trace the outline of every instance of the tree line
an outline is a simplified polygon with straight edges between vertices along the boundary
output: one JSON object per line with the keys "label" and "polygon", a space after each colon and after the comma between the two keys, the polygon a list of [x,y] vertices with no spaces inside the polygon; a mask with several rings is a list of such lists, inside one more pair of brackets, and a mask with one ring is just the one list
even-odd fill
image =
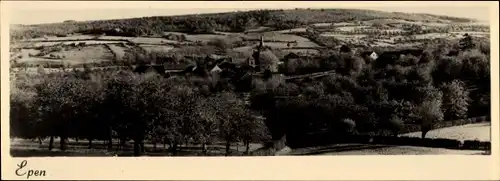
{"label": "tree line", "polygon": [[217,81],[187,79],[168,79],[152,74],[140,75],[125,71],[107,72],[77,72],[48,73],[42,77],[24,77],[20,75],[13,82],[11,94],[11,136],[32,139],[48,137],[50,141],[49,149],[53,148],[54,137],[60,137],[60,150],[66,150],[66,138],[87,139],[91,149],[93,140],[106,140],[111,150],[113,139],[119,139],[122,146],[129,140],[134,140],[134,154],[139,156],[144,150],[144,140],[155,144],[168,144],[175,155],[178,145],[187,143],[192,144],[199,144],[206,152],[206,145],[219,141],[226,142],[226,151],[234,142],[245,142],[247,146],[252,142],[266,140],[267,129],[261,119],[257,119],[254,113],[247,109],[241,98],[233,92],[221,91],[217,94],[213,93]]}
{"label": "tree line", "polygon": [[[262,83],[258,92],[254,94],[253,104],[255,109],[260,109],[275,126],[270,128],[273,133],[280,132],[287,135],[291,142],[310,133],[319,132],[332,134],[331,138],[339,138],[358,134],[381,135],[396,135],[404,131],[410,125],[418,125],[423,133],[422,137],[439,122],[489,115],[490,111],[490,81],[489,52],[482,48],[471,43],[463,43],[444,41],[429,43],[420,58],[410,55],[394,59],[390,58],[381,58],[374,61],[353,55],[343,55],[335,52],[327,56],[289,61],[283,64],[284,71],[301,74],[335,69],[337,74],[319,80],[307,82],[292,82],[278,83],[273,86]],[[453,55],[449,52],[458,52]]]}

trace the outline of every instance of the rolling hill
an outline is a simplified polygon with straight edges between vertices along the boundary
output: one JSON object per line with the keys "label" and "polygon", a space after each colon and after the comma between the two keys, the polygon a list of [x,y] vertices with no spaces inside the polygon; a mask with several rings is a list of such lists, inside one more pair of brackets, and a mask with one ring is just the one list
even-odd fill
{"label": "rolling hill", "polygon": [[78,32],[97,33],[117,28],[122,29],[121,35],[136,36],[158,34],[165,32],[206,33],[217,31],[228,32],[240,32],[260,26],[264,26],[280,30],[296,28],[302,27],[306,25],[318,23],[334,23],[364,21],[379,19],[394,19],[415,22],[420,21],[440,23],[470,23],[476,21],[471,19],[460,18],[422,14],[395,13],[370,10],[348,9],[297,9],[293,10],[262,10],[194,15],[166,16],[146,17],[126,19],[86,21],[79,22],[75,21],[66,21],[59,23],[28,25],[21,25],[11,26],[11,39],[32,38],[47,35],[54,35],[65,36],[69,34]]}

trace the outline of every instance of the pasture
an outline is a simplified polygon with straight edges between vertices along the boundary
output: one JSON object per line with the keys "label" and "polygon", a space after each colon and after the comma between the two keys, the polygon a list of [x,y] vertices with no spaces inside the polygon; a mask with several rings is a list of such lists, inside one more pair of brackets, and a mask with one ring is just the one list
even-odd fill
{"label": "pasture", "polygon": [[137,44],[157,44],[159,45],[169,43],[178,43],[177,41],[169,40],[164,38],[160,38],[144,37],[136,37],[129,40],[129,41],[134,43]]}
{"label": "pasture", "polygon": [[[435,138],[454,139],[463,141],[466,140],[490,141],[491,139],[490,135],[491,131],[491,123],[476,123],[474,124],[469,124],[460,126],[456,126],[438,129],[432,130],[427,133],[426,138]],[[421,137],[421,132],[414,132],[410,133],[404,134],[401,136],[417,137]]]}
{"label": "pasture", "polygon": [[212,41],[216,39],[224,39],[230,37],[228,36],[216,34],[199,34],[197,35],[186,35],[186,39],[189,41],[196,42],[198,41],[203,42],[208,42]]}
{"label": "pasture", "polygon": [[112,51],[115,56],[115,59],[118,60],[123,60],[124,57],[127,49],[124,45],[120,44],[106,44],[107,47]]}
{"label": "pasture", "polygon": [[71,48],[67,50],[62,50],[57,52],[53,52],[48,55],[44,56],[47,58],[51,56],[57,56],[61,57],[61,60],[70,64],[77,64],[98,62],[109,61],[114,59],[114,55],[113,54],[109,49],[104,46],[106,45],[95,45],[93,46],[87,46],[79,48]]}
{"label": "pasture", "polygon": [[294,34],[292,33],[302,33],[307,31],[307,29],[305,28],[292,28],[294,29],[289,29],[277,31],[274,32],[279,33],[285,34],[288,33]]}
{"label": "pasture", "polygon": [[93,39],[97,37],[93,35],[71,35],[73,36],[59,37],[54,37],[56,36],[48,37],[43,37],[35,38],[27,40],[28,42],[45,41],[71,41],[84,40]]}
{"label": "pasture", "polygon": [[22,58],[17,60],[17,63],[20,63],[32,65],[45,65],[49,64],[50,65],[60,65],[62,64],[62,60],[48,58],[42,57],[24,57]]}
{"label": "pasture", "polygon": [[175,48],[173,46],[165,45],[146,45],[142,44],[144,45],[139,45],[141,48],[148,52],[168,52]]}

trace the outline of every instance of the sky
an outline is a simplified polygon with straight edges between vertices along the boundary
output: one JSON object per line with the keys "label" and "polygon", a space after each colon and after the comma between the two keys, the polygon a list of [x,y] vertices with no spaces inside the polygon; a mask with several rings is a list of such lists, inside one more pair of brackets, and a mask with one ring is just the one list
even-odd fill
{"label": "sky", "polygon": [[57,1],[48,2],[38,1],[29,2],[7,1],[8,8],[2,8],[3,10],[7,9],[9,17],[10,24],[36,24],[61,22],[67,20],[83,21],[88,20],[118,19],[151,16],[161,16],[210,13],[251,10],[256,9],[282,9],[305,8],[344,8],[367,9],[394,12],[417,13],[424,13],[477,19],[481,21],[489,21],[491,3],[486,2],[480,3],[454,2],[450,1],[436,3],[428,1],[424,2],[360,2],[353,3],[343,2],[316,2],[312,1],[308,2],[303,1],[289,2],[280,1],[276,2],[271,1],[267,2],[261,1],[256,2],[246,1],[227,1],[223,2],[219,1],[210,1],[198,2],[194,1],[182,2],[151,1],[147,2],[142,2],[124,1],[120,2],[100,1],[92,1],[88,2],[82,1],[65,2]]}

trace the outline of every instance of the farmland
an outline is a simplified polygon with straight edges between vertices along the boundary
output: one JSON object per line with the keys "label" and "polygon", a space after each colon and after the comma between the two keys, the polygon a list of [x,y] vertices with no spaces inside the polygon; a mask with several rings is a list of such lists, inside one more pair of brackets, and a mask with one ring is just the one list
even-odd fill
{"label": "farmland", "polygon": [[[124,60],[125,53],[132,49],[139,48],[149,52],[161,52],[169,54],[175,54],[175,52],[189,52],[194,43],[208,44],[218,40],[227,41],[237,45],[232,45],[233,51],[247,54],[249,48],[255,46],[262,36],[266,45],[279,54],[287,54],[291,52],[312,55],[318,54],[323,47],[319,44],[332,45],[327,41],[335,41],[337,45],[344,43],[355,45],[378,47],[394,47],[400,45],[417,46],[434,39],[441,39],[458,40],[465,33],[475,37],[488,38],[489,27],[472,22],[466,23],[459,21],[455,22],[448,20],[438,20],[431,18],[425,21],[417,21],[430,17],[426,16],[417,18],[411,16],[406,19],[399,19],[383,18],[390,15],[385,14],[378,18],[367,20],[348,22],[328,22],[312,23],[308,25],[300,25],[287,29],[279,29],[267,26],[259,26],[251,28],[244,32],[231,32],[217,31],[201,34],[167,31],[160,32],[156,35],[147,36],[143,35],[133,37],[129,36],[83,34],[75,32],[70,32],[64,36],[56,36],[47,34],[43,37],[18,39],[16,37],[10,47],[19,48],[23,52],[31,51],[34,55],[37,48],[55,46],[66,46],[83,44],[87,46],[104,44],[109,46],[116,55],[113,59],[106,55],[95,55],[100,57],[91,57],[97,60],[111,59]],[[39,60],[43,62],[48,61],[41,57],[30,57],[22,53],[24,59],[18,62],[35,62]],[[87,52],[82,54],[94,54],[95,48],[78,50]],[[320,38],[325,36],[326,40],[313,38],[315,31]],[[16,27],[15,32],[23,32],[23,27]],[[178,38],[170,38],[170,35],[184,37],[184,41]],[[298,15],[303,15],[304,11],[298,11]],[[40,26],[40,30],[45,29]]]}
{"label": "farmland", "polygon": [[[439,16],[356,10],[312,10],[298,9],[280,11],[268,10],[189,16],[153,17],[54,24],[20,25],[11,30],[11,115],[11,154],[17,156],[140,156],[200,156],[273,155],[287,144],[294,145],[291,155],[321,154],[325,155],[396,154],[483,154],[489,142],[490,78],[489,27],[467,19]],[[437,127],[452,120],[459,120],[481,116],[475,124],[449,123],[447,128]],[[365,142],[357,144],[356,139],[366,137],[384,139],[379,143]],[[461,147],[459,143],[478,139],[482,146]],[[399,144],[418,137],[418,146]],[[328,148],[346,146],[352,150]]]}

